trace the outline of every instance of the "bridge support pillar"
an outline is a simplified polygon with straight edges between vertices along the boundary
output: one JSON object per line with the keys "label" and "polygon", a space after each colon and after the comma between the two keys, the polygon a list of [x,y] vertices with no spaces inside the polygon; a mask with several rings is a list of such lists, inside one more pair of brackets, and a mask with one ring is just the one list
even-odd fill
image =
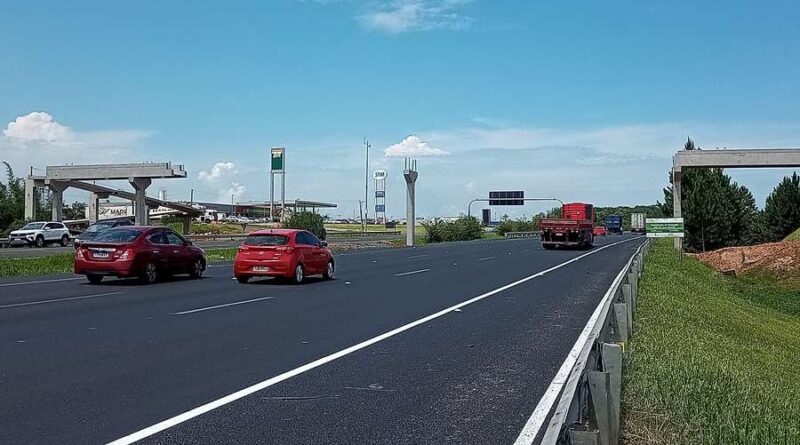
{"label": "bridge support pillar", "polygon": [[32,177],[29,176],[25,178],[24,217],[25,221],[34,220],[36,217],[36,193],[35,195],[36,180]]}
{"label": "bridge support pillar", "polygon": [[149,224],[149,210],[145,200],[146,196],[146,189],[151,185],[152,181],[150,178],[135,177],[133,178],[129,178],[129,182],[133,187],[135,191],[135,195],[133,203],[136,226],[137,225],[145,226]]}
{"label": "bridge support pillar", "polygon": [[108,198],[110,194],[103,194],[91,192],[89,201],[88,206],[88,214],[87,216],[90,224],[96,223],[99,219],[99,200]]}
{"label": "bridge support pillar", "polygon": [[65,182],[52,180],[47,182],[47,185],[52,193],[52,211],[51,220],[60,222],[63,221],[63,192],[68,186]]}
{"label": "bridge support pillar", "polygon": [[[682,175],[681,170],[674,168],[672,176],[673,180],[673,217],[678,218],[682,218],[682,208],[681,185]],[[674,237],[674,247],[679,250],[682,249],[682,238]]]}

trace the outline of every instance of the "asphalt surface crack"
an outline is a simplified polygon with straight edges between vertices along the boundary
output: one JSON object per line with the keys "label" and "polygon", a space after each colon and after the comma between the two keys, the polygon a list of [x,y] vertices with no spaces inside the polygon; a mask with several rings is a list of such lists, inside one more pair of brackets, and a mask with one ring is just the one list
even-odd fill
{"label": "asphalt surface crack", "polygon": [[310,401],[324,399],[334,399],[340,397],[340,394],[326,394],[328,395],[306,396],[282,396],[262,397],[261,400],[291,401]]}

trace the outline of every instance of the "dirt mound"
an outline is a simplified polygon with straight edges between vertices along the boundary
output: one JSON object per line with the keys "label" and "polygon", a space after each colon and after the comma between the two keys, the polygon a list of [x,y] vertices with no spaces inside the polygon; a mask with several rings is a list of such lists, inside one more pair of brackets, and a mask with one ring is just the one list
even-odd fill
{"label": "dirt mound", "polygon": [[769,271],[779,277],[794,275],[800,270],[800,240],[795,241],[786,241],[749,246],[725,248],[705,253],[690,255],[696,258],[721,272],[739,274],[756,269]]}

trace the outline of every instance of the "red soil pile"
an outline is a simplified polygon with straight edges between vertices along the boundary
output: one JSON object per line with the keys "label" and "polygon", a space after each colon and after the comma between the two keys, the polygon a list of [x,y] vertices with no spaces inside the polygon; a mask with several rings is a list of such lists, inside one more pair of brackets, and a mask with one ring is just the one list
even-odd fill
{"label": "red soil pile", "polygon": [[740,274],[754,269],[765,270],[773,273],[779,277],[793,275],[800,270],[800,240],[795,241],[786,241],[749,246],[733,247],[697,254],[692,254],[692,256],[721,272]]}

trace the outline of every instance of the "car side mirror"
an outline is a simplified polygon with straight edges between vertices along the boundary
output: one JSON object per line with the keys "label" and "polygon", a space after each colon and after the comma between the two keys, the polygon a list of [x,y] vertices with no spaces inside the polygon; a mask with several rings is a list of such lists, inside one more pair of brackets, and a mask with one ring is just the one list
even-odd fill
{"label": "car side mirror", "polygon": [[321,247],[327,247],[328,245],[328,243],[324,241],[321,241],[320,244]]}
{"label": "car side mirror", "polygon": [[188,247],[189,246],[193,246],[193,242],[189,240],[186,240],[184,243],[184,245]]}

